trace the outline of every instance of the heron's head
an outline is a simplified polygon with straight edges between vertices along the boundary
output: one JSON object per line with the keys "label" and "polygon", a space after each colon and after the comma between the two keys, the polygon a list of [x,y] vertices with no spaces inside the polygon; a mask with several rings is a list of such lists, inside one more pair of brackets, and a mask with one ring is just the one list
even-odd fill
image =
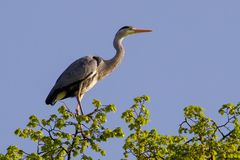
{"label": "heron's head", "polygon": [[130,26],[125,26],[121,28],[120,28],[116,34],[116,36],[124,38],[129,35],[140,33],[147,32],[152,32],[152,30],[147,29],[143,29],[137,28]]}

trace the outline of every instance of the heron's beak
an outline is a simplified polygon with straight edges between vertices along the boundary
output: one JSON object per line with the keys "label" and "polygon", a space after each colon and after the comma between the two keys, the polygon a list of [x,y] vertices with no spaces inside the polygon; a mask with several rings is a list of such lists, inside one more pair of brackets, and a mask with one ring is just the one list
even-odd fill
{"label": "heron's beak", "polygon": [[152,30],[147,29],[133,28],[135,34],[136,33],[148,32],[152,32]]}

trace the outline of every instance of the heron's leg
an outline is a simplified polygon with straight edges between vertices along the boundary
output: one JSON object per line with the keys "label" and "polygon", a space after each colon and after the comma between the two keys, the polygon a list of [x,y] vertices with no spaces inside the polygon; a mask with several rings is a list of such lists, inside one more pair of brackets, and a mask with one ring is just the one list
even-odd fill
{"label": "heron's leg", "polygon": [[82,116],[83,115],[83,111],[81,105],[81,103],[78,96],[77,98],[76,96],[78,104],[76,110],[77,115],[80,115],[80,111]]}
{"label": "heron's leg", "polygon": [[81,92],[82,88],[82,83],[80,83],[79,88],[78,94],[76,98],[77,98],[78,105],[77,106],[76,111],[77,115],[80,115],[80,111],[83,116],[83,111],[81,105],[81,100],[83,96]]}

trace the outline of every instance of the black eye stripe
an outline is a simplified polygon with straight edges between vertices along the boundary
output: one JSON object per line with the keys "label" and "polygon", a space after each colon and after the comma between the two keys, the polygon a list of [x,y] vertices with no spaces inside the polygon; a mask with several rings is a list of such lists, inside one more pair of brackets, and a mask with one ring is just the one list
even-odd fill
{"label": "black eye stripe", "polygon": [[119,31],[125,29],[131,28],[131,26],[125,26],[121,28],[120,27]]}

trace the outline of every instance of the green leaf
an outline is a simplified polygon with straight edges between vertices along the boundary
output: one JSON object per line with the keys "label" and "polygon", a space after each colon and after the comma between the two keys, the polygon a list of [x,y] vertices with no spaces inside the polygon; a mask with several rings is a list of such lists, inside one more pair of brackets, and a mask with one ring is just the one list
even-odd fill
{"label": "green leaf", "polygon": [[63,104],[62,106],[58,108],[58,112],[61,114],[64,114],[66,112],[66,108]]}
{"label": "green leaf", "polygon": [[150,97],[145,95],[141,96],[141,98],[147,102],[150,102]]}
{"label": "green leaf", "polygon": [[55,127],[61,129],[65,127],[65,121],[61,118],[60,117],[57,121],[57,124],[56,122]]}
{"label": "green leaf", "polygon": [[102,105],[100,101],[101,100],[94,99],[93,100],[92,104],[97,108],[101,107]]}
{"label": "green leaf", "polygon": [[115,131],[113,131],[116,137],[121,138],[122,138],[124,137],[124,133],[122,129],[123,128],[117,127],[117,128],[113,130]]}
{"label": "green leaf", "polygon": [[105,113],[106,112],[116,112],[116,110],[117,110],[115,105],[113,104],[111,104],[107,106],[104,108]]}
{"label": "green leaf", "polygon": [[16,129],[14,133],[17,135],[19,135],[21,133],[21,129],[19,127],[17,130]]}

